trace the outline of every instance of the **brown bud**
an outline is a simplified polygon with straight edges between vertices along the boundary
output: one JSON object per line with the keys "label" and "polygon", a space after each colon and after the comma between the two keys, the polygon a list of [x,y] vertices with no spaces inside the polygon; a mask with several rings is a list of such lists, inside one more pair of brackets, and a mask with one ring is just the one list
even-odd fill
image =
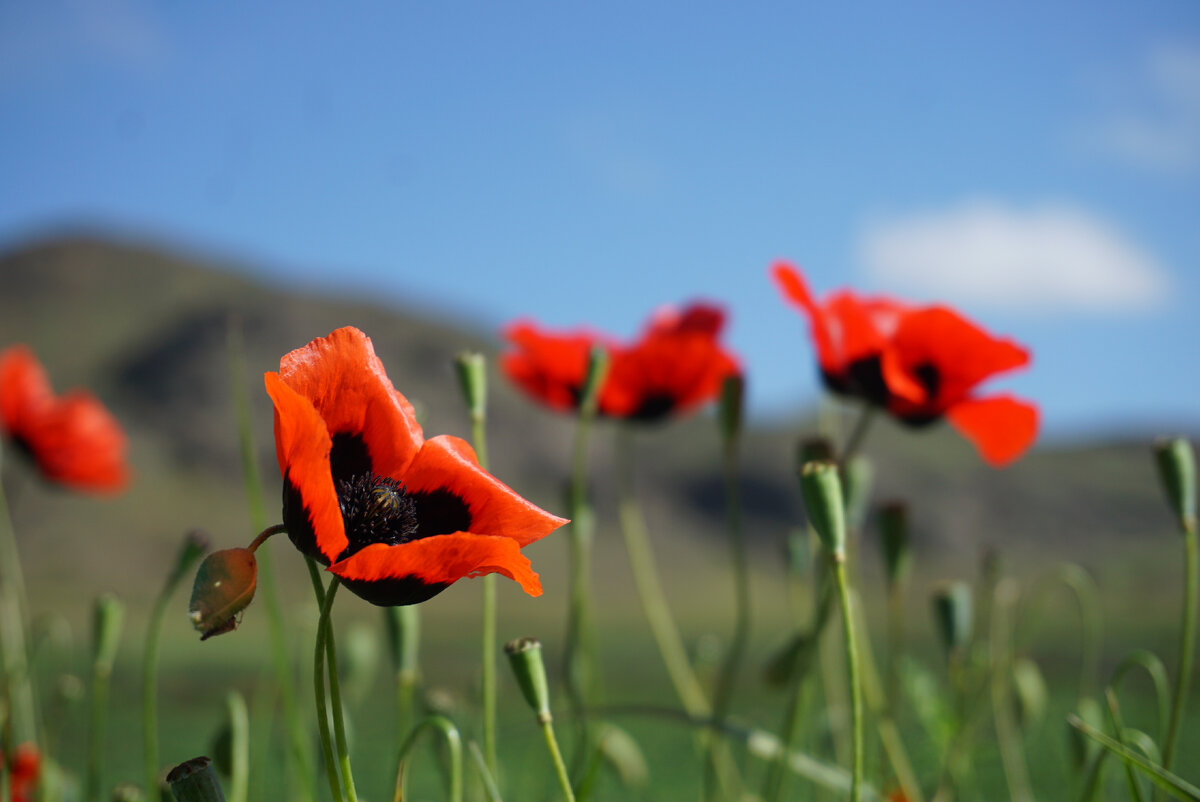
{"label": "brown bud", "polygon": [[235,629],[240,619],[240,613],[252,602],[256,588],[257,565],[253,553],[246,548],[232,548],[211,553],[201,564],[197,574],[189,607],[189,615],[195,628],[203,634],[201,640]]}

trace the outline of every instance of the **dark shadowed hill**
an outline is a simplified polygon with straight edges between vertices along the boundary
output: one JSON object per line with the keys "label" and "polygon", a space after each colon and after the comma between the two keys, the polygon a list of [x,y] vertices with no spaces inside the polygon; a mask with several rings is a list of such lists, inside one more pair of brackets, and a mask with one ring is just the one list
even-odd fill
{"label": "dark shadowed hill", "polygon": [[[370,334],[394,384],[416,404],[428,433],[468,434],[451,364],[455,352],[472,347],[494,356],[500,345],[493,336],[419,311],[320,297],[251,281],[233,265],[210,264],[183,254],[94,236],[33,242],[0,255],[0,344],[27,341],[47,365],[57,390],[90,386],[130,431],[137,481],[129,492],[116,500],[79,499],[41,485],[19,466],[4,466],[29,575],[46,590],[118,586],[145,567],[157,578],[183,531],[196,525],[208,529],[221,546],[244,543],[250,536],[233,410],[228,339],[231,326],[242,333],[259,459],[271,515],[280,488],[273,450],[270,405],[262,388],[262,372],[277,369],[280,355],[341,325],[354,324]],[[987,545],[1040,561],[1066,556],[1097,564],[1109,553],[1125,553],[1142,538],[1162,541],[1170,532],[1145,442],[1109,443],[1062,449],[1039,449],[1005,472],[986,469],[967,445],[943,427],[915,435],[881,421],[865,449],[877,462],[877,497],[910,497],[920,551],[930,574],[964,570]],[[639,489],[655,529],[656,546],[667,565],[684,571],[695,559],[716,565],[722,559],[724,507],[715,430],[708,414],[647,431],[639,439]],[[540,504],[558,512],[572,434],[570,420],[536,409],[493,374],[489,432],[494,473]],[[801,515],[792,477],[794,442],[812,426],[798,415],[797,422],[750,430],[741,485],[747,506],[746,525],[764,567],[780,559],[782,537]],[[600,427],[593,460],[602,526],[611,525],[611,433]],[[602,572],[622,563],[618,549],[599,565]],[[159,586],[154,578],[130,593],[147,596]]]}

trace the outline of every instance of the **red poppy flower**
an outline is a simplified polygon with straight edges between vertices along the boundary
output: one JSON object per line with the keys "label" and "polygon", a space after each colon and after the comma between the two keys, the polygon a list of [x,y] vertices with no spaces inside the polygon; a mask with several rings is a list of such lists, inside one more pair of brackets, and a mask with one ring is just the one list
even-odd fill
{"label": "red poppy flower", "polygon": [[540,580],[520,550],[567,522],[536,507],[480,468],[472,448],[461,439],[444,435],[425,440],[410,403],[394,389],[365,334],[348,326],[282,357],[279,372],[265,374],[266,390],[274,402],[277,457],[283,479],[283,517],[290,538],[299,550],[324,564],[353,592],[377,606],[422,603],[463,577],[497,572],[516,580],[529,595],[541,595]]}
{"label": "red poppy flower", "polygon": [[7,348],[0,356],[0,419],[6,432],[21,449],[30,455],[42,474],[48,479],[76,489],[95,492],[116,492],[128,483],[129,472],[124,460],[126,439],[122,429],[98,400],[85,391],[77,390],[60,397],[54,395],[43,369],[30,349],[22,345]]}
{"label": "red poppy flower", "polygon": [[1019,457],[1035,440],[1039,421],[1037,406],[1006,394],[986,397],[973,396],[976,387],[991,376],[1029,364],[1029,351],[1008,338],[996,338],[946,306],[914,307],[885,297],[865,298],[842,290],[820,304],[814,299],[801,274],[785,262],[774,265],[772,273],[784,296],[807,314],[823,379],[830,390],[841,395],[857,397],[887,410],[892,416],[911,426],[924,426],[944,417],[978,449],[986,462],[999,467]]}
{"label": "red poppy flower", "polygon": [[17,747],[15,752],[8,761],[9,781],[9,791],[12,802],[32,802],[41,764],[40,755],[36,747],[28,742]]}
{"label": "red poppy flower", "polygon": [[640,339],[627,346],[585,331],[554,334],[540,331],[532,324],[523,322],[510,327],[505,335],[518,348],[504,355],[501,366],[509,378],[534,398],[557,410],[572,410],[578,408],[590,350],[597,344],[609,350],[609,369],[599,397],[599,411],[603,416],[649,422],[684,412],[716,397],[725,377],[738,371],[738,363],[718,343],[725,316],[719,308],[704,304],[694,304],[682,310],[662,309],[652,317]]}

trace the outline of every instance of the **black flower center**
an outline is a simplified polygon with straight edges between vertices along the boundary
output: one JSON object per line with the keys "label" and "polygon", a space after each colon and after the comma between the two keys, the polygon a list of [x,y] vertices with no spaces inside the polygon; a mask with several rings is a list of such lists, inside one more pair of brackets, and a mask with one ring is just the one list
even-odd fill
{"label": "black flower center", "polygon": [[368,472],[338,483],[337,492],[349,545],[342,558],[373,544],[397,545],[415,539],[420,535],[416,503],[405,487],[395,480]]}

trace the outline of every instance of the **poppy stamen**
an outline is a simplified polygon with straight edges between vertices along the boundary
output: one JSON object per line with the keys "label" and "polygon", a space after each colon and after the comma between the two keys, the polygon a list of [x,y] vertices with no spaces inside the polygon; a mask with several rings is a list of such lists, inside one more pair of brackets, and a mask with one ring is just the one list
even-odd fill
{"label": "poppy stamen", "polygon": [[403,484],[394,479],[368,472],[338,483],[337,491],[349,546],[338,559],[343,559],[369,545],[380,543],[391,546],[408,542],[419,538],[419,521],[416,501]]}

